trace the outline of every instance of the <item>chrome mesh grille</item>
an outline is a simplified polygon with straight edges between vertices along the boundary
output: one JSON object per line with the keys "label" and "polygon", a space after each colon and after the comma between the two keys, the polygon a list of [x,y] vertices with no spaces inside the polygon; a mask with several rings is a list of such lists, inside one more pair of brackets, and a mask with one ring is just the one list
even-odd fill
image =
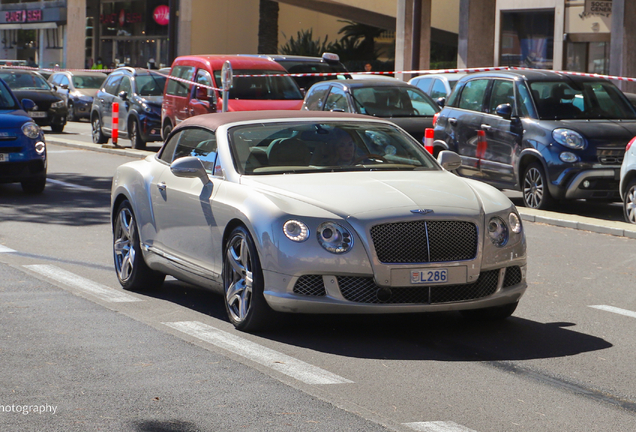
{"label": "chrome mesh grille", "polygon": [[504,288],[519,284],[522,280],[522,275],[521,270],[519,266],[513,266],[506,268],[506,270],[503,285]]}
{"label": "chrome mesh grille", "polygon": [[341,293],[345,299],[356,303],[415,304],[431,304],[463,301],[481,298],[491,295],[496,291],[499,278],[499,269],[481,273],[477,281],[469,284],[464,284],[433,286],[420,286],[393,288],[389,299],[385,301],[379,300],[377,296],[378,287],[372,278],[360,277],[337,277]]}
{"label": "chrome mesh grille", "polygon": [[304,295],[309,296],[325,296],[326,294],[322,275],[304,275],[299,278],[294,286],[293,291],[296,294]]}
{"label": "chrome mesh grille", "polygon": [[475,258],[477,253],[478,239],[477,228],[475,224],[469,222],[455,221],[412,221],[377,225],[371,228],[371,235],[378,259],[383,263],[419,263],[467,260]]}

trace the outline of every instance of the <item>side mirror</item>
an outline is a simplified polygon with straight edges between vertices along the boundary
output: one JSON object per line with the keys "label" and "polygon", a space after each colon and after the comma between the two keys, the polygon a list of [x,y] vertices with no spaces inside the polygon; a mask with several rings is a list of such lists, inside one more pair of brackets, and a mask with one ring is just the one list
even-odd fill
{"label": "side mirror", "polygon": [[448,150],[444,150],[439,153],[437,160],[442,167],[448,171],[451,171],[457,169],[461,166],[461,160],[460,156],[456,153]]}
{"label": "side mirror", "polygon": [[34,101],[30,99],[25,99],[27,98],[21,100],[21,102],[22,106],[25,111],[30,111],[34,109],[35,109],[36,105]]}
{"label": "side mirror", "polygon": [[179,158],[172,162],[170,169],[173,174],[178,177],[191,178],[200,178],[204,184],[207,184],[210,180],[201,160],[192,156],[188,156]]}
{"label": "side mirror", "polygon": [[501,117],[505,119],[510,119],[512,114],[512,108],[510,104],[501,104],[496,107],[496,114]]}
{"label": "side mirror", "polygon": [[60,85],[60,88],[67,90],[69,87],[67,84],[64,84]]}
{"label": "side mirror", "polygon": [[126,101],[128,98],[128,94],[127,92],[122,90],[118,93],[118,97],[124,101]]}
{"label": "side mirror", "polygon": [[445,106],[446,98],[442,97],[438,98],[437,97],[436,101],[440,108],[443,108]]}
{"label": "side mirror", "polygon": [[201,87],[196,87],[196,91],[195,96],[196,99],[205,101],[209,100],[209,96],[208,89]]}

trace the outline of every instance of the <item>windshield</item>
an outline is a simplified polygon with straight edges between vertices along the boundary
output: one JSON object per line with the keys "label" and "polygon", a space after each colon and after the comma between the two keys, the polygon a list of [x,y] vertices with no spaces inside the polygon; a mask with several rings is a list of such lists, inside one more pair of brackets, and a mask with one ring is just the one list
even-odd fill
{"label": "windshield", "polygon": [[[232,87],[229,93],[229,99],[258,100],[302,100],[303,97],[296,83],[288,76],[260,76],[258,77],[234,77],[232,81]],[[242,70],[233,70],[233,75],[262,75],[285,74],[285,71],[280,71],[249,69]],[[221,83],[221,71],[214,71],[215,77],[217,83]]]}
{"label": "windshield", "polygon": [[4,83],[0,82],[0,109],[4,110],[15,109],[19,109],[8,87]]}
{"label": "windshield", "polygon": [[261,124],[234,127],[229,130],[229,138],[236,168],[241,174],[254,175],[265,175],[269,174],[348,171],[395,170],[438,170],[438,166],[420,144],[394,126],[364,122],[324,122],[318,123],[306,121],[293,123]]}
{"label": "windshield", "polygon": [[0,78],[2,78],[12,90],[50,90],[50,87],[46,81],[41,77],[39,75],[21,72],[0,72]]}
{"label": "windshield", "polygon": [[137,75],[135,78],[137,94],[141,96],[161,96],[163,95],[166,79],[166,78],[160,75],[154,74],[148,74],[146,75]]}
{"label": "windshield", "polygon": [[623,95],[610,81],[568,82],[531,82],[530,86],[540,119],[636,119],[636,112]]}
{"label": "windshield", "polygon": [[76,89],[99,89],[107,76],[82,75],[73,75],[72,79],[73,85]]}
{"label": "windshield", "polygon": [[379,87],[374,87],[352,88],[352,94],[354,99],[360,113],[381,117],[427,117],[432,116],[439,111],[439,106],[429,97],[417,88],[377,86]]}

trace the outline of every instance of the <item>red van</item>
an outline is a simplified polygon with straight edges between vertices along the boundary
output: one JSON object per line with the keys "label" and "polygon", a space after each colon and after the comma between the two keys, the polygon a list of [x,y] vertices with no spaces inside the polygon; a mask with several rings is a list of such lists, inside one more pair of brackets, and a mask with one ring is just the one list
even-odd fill
{"label": "red van", "polygon": [[[300,110],[303,102],[303,96],[295,81],[290,76],[274,76],[270,77],[234,77],[228,100],[228,111],[269,110]],[[175,58],[169,75],[221,89],[221,72],[224,62],[230,61],[234,75],[287,74],[286,70],[273,60],[263,58],[227,55],[192,55]],[[174,126],[191,116],[222,111],[222,92],[211,90],[174,80],[168,79],[165,87],[162,105],[162,135],[165,139]]]}

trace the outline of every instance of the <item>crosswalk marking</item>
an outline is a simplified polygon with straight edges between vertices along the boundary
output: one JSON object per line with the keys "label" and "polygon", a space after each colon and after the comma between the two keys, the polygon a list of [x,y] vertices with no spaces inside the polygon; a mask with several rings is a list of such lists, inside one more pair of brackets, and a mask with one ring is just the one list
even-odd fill
{"label": "crosswalk marking", "polygon": [[611,306],[603,305],[591,305],[589,307],[614,313],[634,318],[636,318],[636,312]]}
{"label": "crosswalk marking", "polygon": [[190,335],[204,341],[265,366],[303,382],[316,385],[353,383],[351,381],[325,370],[258,344],[208,325],[194,321],[185,321],[183,322],[164,322],[163,324],[174,329]]}
{"label": "crosswalk marking", "polygon": [[91,294],[103,300],[110,302],[134,302],[142,300],[123,292],[116,290],[69,272],[53,265],[25,265],[24,267],[42,275]]}
{"label": "crosswalk marking", "polygon": [[12,253],[16,252],[16,251],[5,246],[1,245],[0,246],[0,253]]}
{"label": "crosswalk marking", "polygon": [[473,430],[453,422],[435,421],[431,422],[424,422],[404,423],[404,425],[412,429],[417,431],[430,432],[477,432]]}

